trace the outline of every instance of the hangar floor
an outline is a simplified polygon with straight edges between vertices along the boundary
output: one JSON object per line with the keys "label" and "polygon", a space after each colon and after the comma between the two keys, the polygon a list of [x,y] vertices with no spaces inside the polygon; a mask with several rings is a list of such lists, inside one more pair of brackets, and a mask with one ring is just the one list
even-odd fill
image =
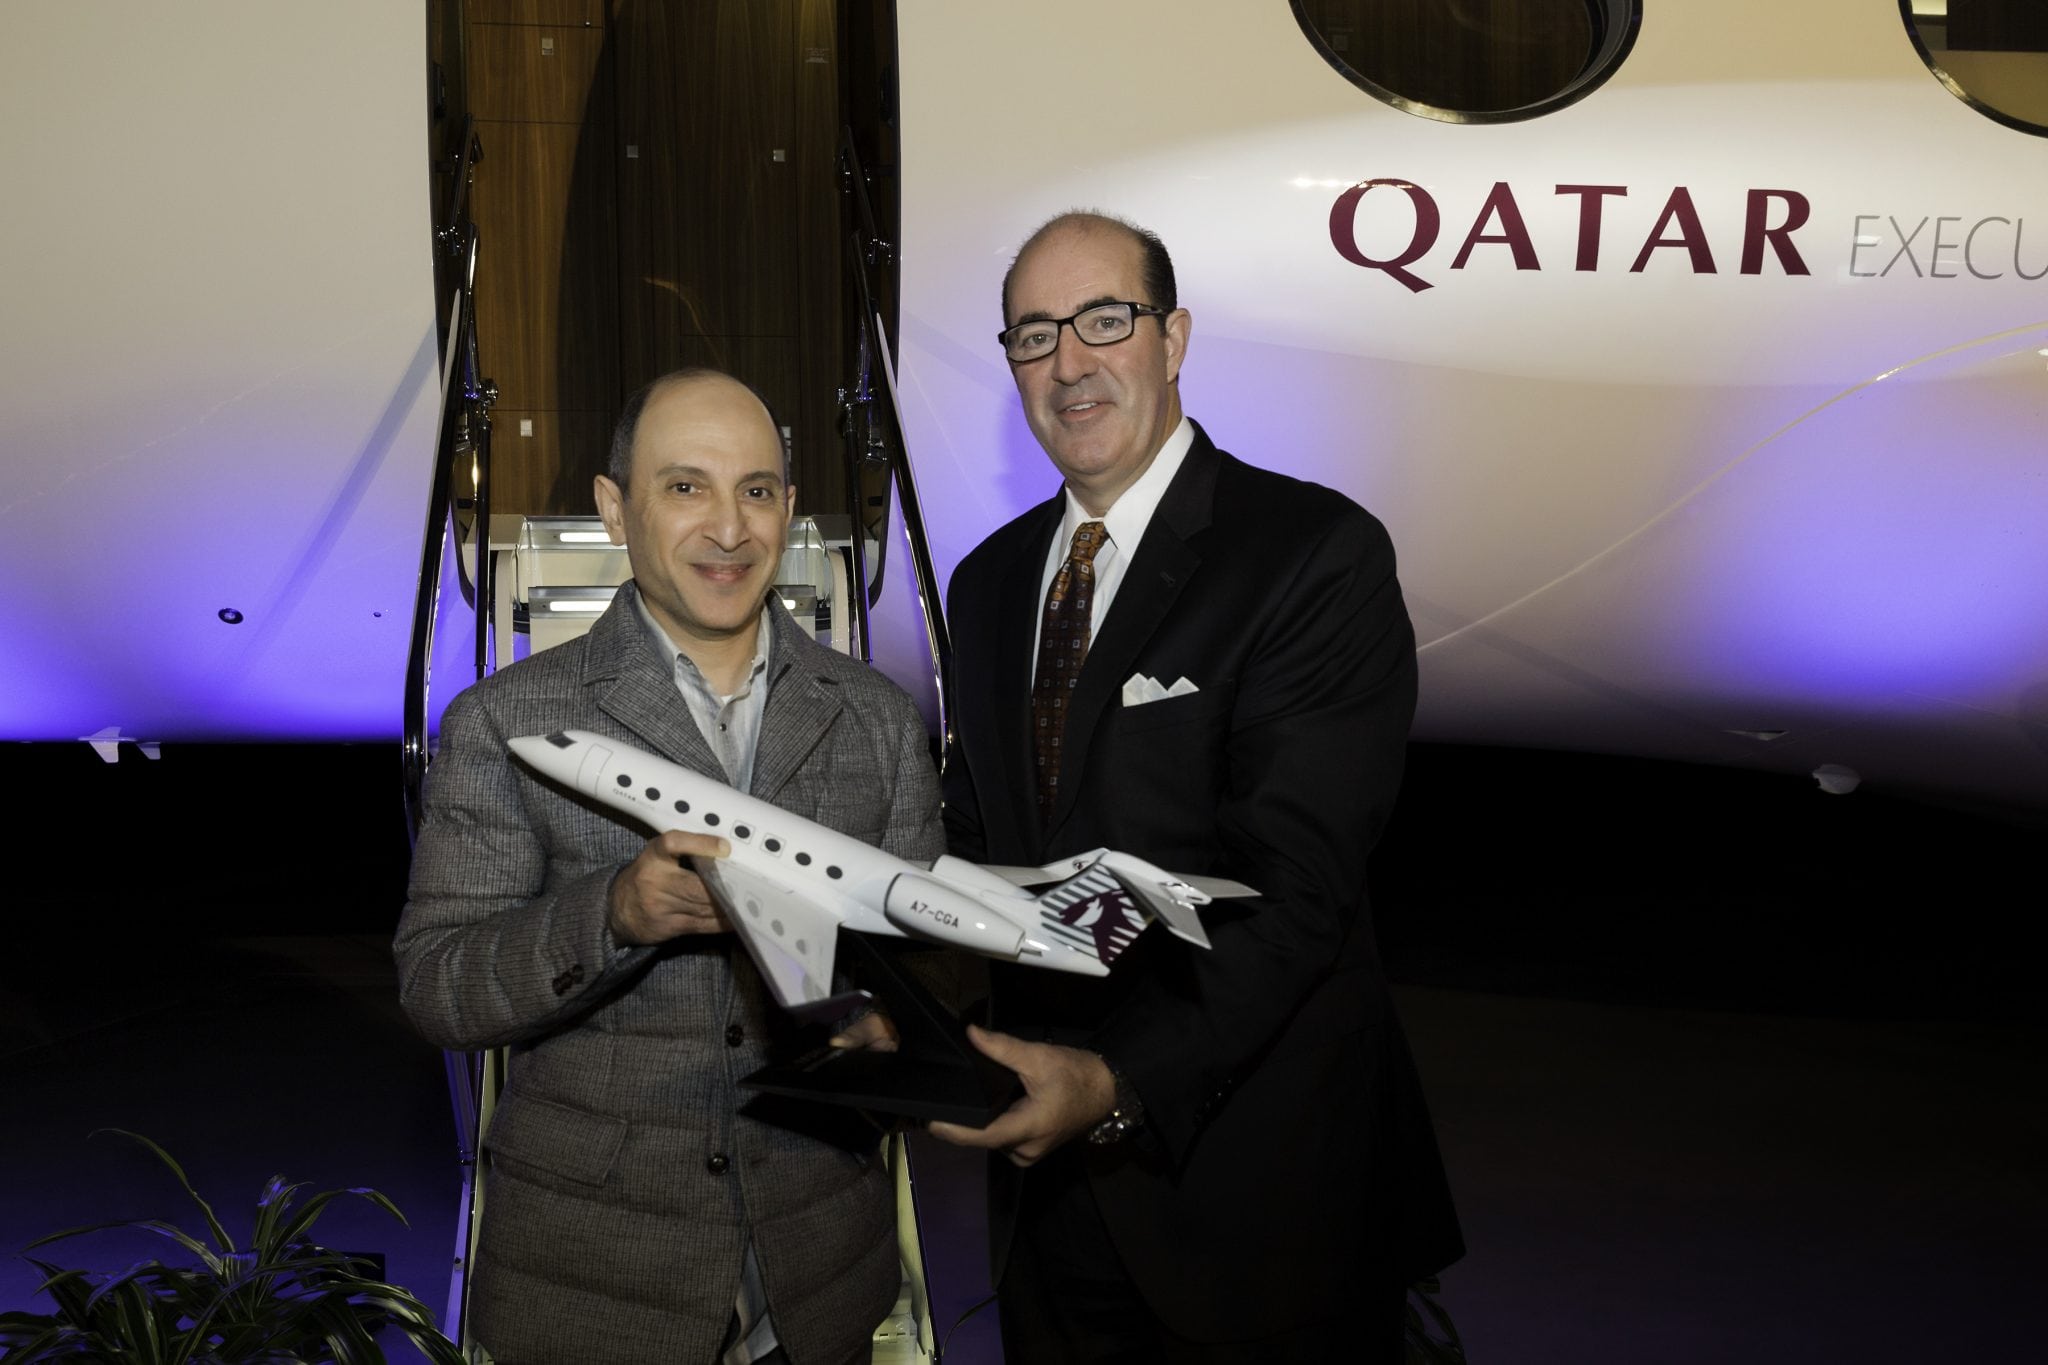
{"label": "hangar floor", "polygon": [[[1472,1252],[1445,1276],[1444,1294],[1476,1363],[1718,1365],[1740,1360],[1887,1363],[2023,1357],[2040,1349],[2036,1288],[2048,1277],[2048,1039],[2005,885],[2030,862],[2039,834],[1914,806],[1881,815],[1745,775],[1689,775],[1729,798],[1704,800],[1686,828],[1691,857],[1653,840],[1673,811],[1602,761],[1439,752],[1418,761],[1378,874],[1382,936],[1431,1096]],[[0,989],[0,1308],[30,1307],[36,1272],[11,1254],[39,1233],[112,1216],[198,1221],[152,1158],[95,1128],[134,1128],[164,1144],[235,1229],[267,1176],[384,1190],[413,1220],[407,1230],[354,1200],[334,1206],[319,1229],[330,1245],[386,1254],[390,1275],[439,1309],[446,1289],[456,1183],[441,1062],[398,1015],[385,932],[323,921],[304,933],[249,932],[271,909],[205,916],[209,884],[159,876],[150,907],[86,912],[75,894],[48,901],[63,923],[17,934]],[[975,1161],[924,1147],[917,1168],[940,1333],[986,1292]],[[960,1365],[999,1361],[992,1307],[955,1330],[946,1359]],[[326,875],[389,904],[390,861],[372,857]],[[1481,856],[1453,857],[1422,825],[1449,810]],[[76,1248],[100,1265],[145,1252],[87,1241]],[[1576,783],[1583,800],[1528,802]],[[73,873],[106,887],[105,872],[74,862]],[[1474,763],[1503,782],[1473,787]]]}

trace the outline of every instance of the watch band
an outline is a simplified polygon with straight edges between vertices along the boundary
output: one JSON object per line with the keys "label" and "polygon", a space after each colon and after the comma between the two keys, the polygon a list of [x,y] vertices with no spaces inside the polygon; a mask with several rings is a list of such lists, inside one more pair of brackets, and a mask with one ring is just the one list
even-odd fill
{"label": "watch band", "polygon": [[1111,1113],[1088,1132],[1087,1141],[1094,1145],[1109,1145],[1123,1140],[1144,1124],[1144,1106],[1127,1076],[1110,1059],[1102,1058],[1115,1084],[1115,1102]]}

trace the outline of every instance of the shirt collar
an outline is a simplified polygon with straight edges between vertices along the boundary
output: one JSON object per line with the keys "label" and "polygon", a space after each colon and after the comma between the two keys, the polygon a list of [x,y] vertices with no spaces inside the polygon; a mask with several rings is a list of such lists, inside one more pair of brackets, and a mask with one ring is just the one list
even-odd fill
{"label": "shirt collar", "polygon": [[1069,546],[1078,527],[1089,520],[1103,521],[1107,540],[1123,554],[1130,553],[1141,539],[1152,516],[1192,446],[1195,428],[1185,415],[1144,472],[1100,518],[1086,512],[1068,489],[1058,545]]}
{"label": "shirt collar", "polygon": [[[635,592],[634,604],[651,648],[664,670],[673,674],[680,669],[686,669],[699,685],[706,687],[701,671],[690,657],[676,646],[647,607],[644,595]],[[757,630],[757,650],[736,696],[747,691],[750,683],[764,672],[773,653],[775,628],[769,609],[764,602]]]}

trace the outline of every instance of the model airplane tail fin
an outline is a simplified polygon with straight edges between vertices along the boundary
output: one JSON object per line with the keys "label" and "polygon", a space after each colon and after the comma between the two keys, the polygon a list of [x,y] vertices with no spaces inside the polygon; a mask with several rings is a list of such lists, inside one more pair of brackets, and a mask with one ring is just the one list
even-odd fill
{"label": "model airplane tail fin", "polygon": [[1038,896],[1040,930],[1055,943],[1095,957],[1108,967],[1136,938],[1150,922],[1142,901],[1128,890],[1116,875],[1097,862]]}
{"label": "model airplane tail fin", "polygon": [[1095,953],[1106,966],[1115,960],[1153,919],[1163,923],[1176,937],[1207,950],[1211,945],[1197,909],[1217,896],[1248,896],[1258,894],[1250,887],[1226,880],[1182,878],[1134,856],[1111,850],[1100,851],[1039,870],[1047,874],[1078,865],[1079,871],[1038,897],[1042,927],[1057,940],[1080,951]]}

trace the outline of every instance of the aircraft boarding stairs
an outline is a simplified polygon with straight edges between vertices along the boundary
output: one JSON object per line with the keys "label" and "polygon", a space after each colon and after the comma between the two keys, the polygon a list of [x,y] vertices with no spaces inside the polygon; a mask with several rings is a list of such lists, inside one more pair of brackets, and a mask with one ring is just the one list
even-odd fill
{"label": "aircraft boarding stairs", "polygon": [[[597,516],[528,516],[492,515],[487,550],[491,556],[493,667],[501,667],[524,655],[565,642],[585,632],[631,573],[624,548],[612,545]],[[818,642],[848,655],[857,653],[859,622],[851,606],[853,546],[848,516],[794,517],[775,584],[785,608]]]}

